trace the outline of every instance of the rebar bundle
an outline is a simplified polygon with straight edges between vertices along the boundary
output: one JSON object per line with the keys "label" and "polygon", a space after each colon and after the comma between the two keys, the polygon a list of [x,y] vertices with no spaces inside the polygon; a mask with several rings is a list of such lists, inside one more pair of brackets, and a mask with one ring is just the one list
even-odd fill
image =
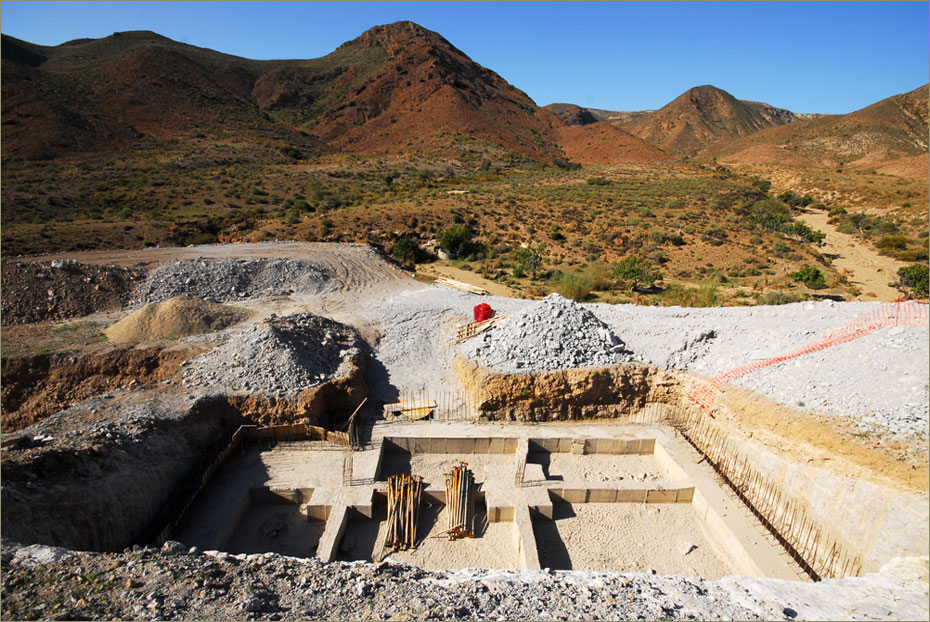
{"label": "rebar bundle", "polygon": [[388,477],[387,506],[387,534],[385,542],[385,547],[391,547],[393,551],[412,549],[416,547],[416,537],[419,509],[422,492],[422,477],[415,478],[408,474],[401,474]]}
{"label": "rebar bundle", "polygon": [[461,461],[459,465],[453,466],[451,473],[444,474],[446,490],[446,508],[448,513],[449,529],[445,532],[451,541],[463,537],[474,537],[473,525],[474,515],[474,497],[473,493],[474,483],[473,472],[467,468],[467,463]]}

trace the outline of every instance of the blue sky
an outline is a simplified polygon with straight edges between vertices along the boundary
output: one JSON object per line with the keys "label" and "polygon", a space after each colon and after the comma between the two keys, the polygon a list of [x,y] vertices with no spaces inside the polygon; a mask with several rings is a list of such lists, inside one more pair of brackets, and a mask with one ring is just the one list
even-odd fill
{"label": "blue sky", "polygon": [[151,30],[175,40],[249,58],[264,59],[313,58],[322,56],[374,25],[408,19],[438,32],[481,65],[491,68],[542,105],[564,101],[597,108],[631,110],[659,108],[692,86],[712,83],[741,99],[753,99],[798,112],[847,113],[899,92],[909,91],[928,82],[930,2],[351,2],[27,2],[4,0],[0,6],[0,31],[42,45],[56,45],[75,38],[106,36],[120,30]]}

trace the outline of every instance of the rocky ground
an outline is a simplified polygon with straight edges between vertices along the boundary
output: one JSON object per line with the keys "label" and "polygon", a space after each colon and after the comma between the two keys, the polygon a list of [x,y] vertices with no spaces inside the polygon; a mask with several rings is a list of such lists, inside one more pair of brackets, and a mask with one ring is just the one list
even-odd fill
{"label": "rocky ground", "polygon": [[[556,368],[602,353],[606,364],[619,357],[711,376],[733,367],[793,351],[878,308],[877,303],[803,303],[774,307],[690,309],[548,302],[579,323],[557,335],[558,322],[540,323],[541,303],[500,297],[482,297],[413,281],[364,246],[264,245],[145,251],[119,258],[124,266],[149,257],[146,268],[103,268],[93,263],[23,263],[10,287],[4,262],[4,323],[57,319],[121,306],[125,309],[184,293],[217,300],[236,300],[256,311],[255,318],[209,338],[188,337],[177,343],[216,348],[180,373],[143,388],[113,389],[57,413],[14,436],[4,435],[4,488],[42,489],[41,472],[29,478],[23,465],[46,454],[63,455],[73,448],[89,455],[99,451],[115,465],[143,445],[143,435],[172,424],[212,386],[247,383],[248,378],[291,363],[296,371],[285,378],[268,377],[261,385],[293,384],[294,391],[313,381],[309,374],[332,373],[321,361],[326,348],[345,349],[340,332],[314,323],[311,338],[300,343],[265,328],[287,324],[304,329],[305,320],[289,314],[308,312],[350,325],[371,343],[369,377],[373,403],[395,399],[399,390],[442,390],[457,386],[451,363],[455,355],[477,356],[503,334],[512,349],[540,355],[533,366]],[[254,619],[341,618],[498,619],[928,619],[927,560],[911,559],[888,565],[879,575],[809,584],[729,577],[713,582],[690,577],[578,572],[457,571],[429,572],[398,564],[330,563],[268,555],[236,556],[195,552],[176,544],[161,550],[136,549],[117,553],[81,553],[3,540],[3,618]],[[733,383],[796,408],[818,411],[861,425],[865,432],[898,437],[926,448],[928,421],[928,337],[926,329],[896,327],[745,375]],[[456,326],[470,319],[472,306],[484,301],[509,319],[461,348],[452,344]],[[49,302],[47,289],[63,290],[75,301],[62,307]],[[90,460],[75,477],[93,480],[95,457]],[[116,274],[118,288],[92,287]],[[182,386],[183,378],[200,389],[190,392]],[[54,289],[43,282],[57,274]],[[222,349],[243,339],[234,352]]]}
{"label": "rocky ground", "polygon": [[379,563],[324,563],[316,559],[296,559],[271,553],[248,555],[198,551],[170,541],[160,550],[137,548],[117,554],[80,553],[43,546],[20,547],[6,542],[3,548],[3,616],[8,619],[216,619],[239,620],[346,619],[540,620],[653,619],[695,620],[893,619],[908,620],[927,619],[926,562],[895,562],[880,574],[854,579],[828,580],[818,585],[732,576],[713,582],[694,577],[566,571],[457,570],[453,571],[426,571],[389,560]]}

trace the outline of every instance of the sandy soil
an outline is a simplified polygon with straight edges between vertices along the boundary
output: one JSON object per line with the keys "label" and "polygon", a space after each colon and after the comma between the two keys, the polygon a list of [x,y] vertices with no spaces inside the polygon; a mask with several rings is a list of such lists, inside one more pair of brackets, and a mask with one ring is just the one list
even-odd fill
{"label": "sandy soil", "polygon": [[519,294],[507,286],[500,284],[485,278],[475,272],[437,263],[418,266],[418,272],[422,274],[433,276],[443,276],[475,286],[487,290],[491,295],[517,297]]}
{"label": "sandy soil", "polygon": [[[649,504],[615,503],[566,504],[554,504],[554,520],[536,519],[533,523],[540,563],[543,568],[627,572],[656,572],[660,574],[677,574],[694,575],[714,580],[737,571],[719,547],[711,540],[689,504]],[[613,525],[611,529],[599,529],[605,524]]]}
{"label": "sandy soil", "polygon": [[861,293],[855,300],[863,300],[887,302],[900,298],[901,293],[888,284],[897,280],[897,269],[908,264],[883,256],[859,242],[854,236],[839,233],[835,227],[828,223],[828,213],[818,210],[809,210],[797,217],[816,230],[824,232],[827,237],[821,250],[823,254],[832,258],[833,264],[839,271],[847,271],[851,273],[850,282],[861,289]]}
{"label": "sandy soil", "polygon": [[654,455],[612,455],[602,454],[580,455],[557,453],[530,453],[527,458],[527,463],[541,464],[548,480],[596,482],[639,481],[653,481],[664,477]]}
{"label": "sandy soil", "polygon": [[314,555],[321,535],[325,527],[325,521],[308,519],[300,514],[297,505],[259,504],[249,507],[226,546],[226,550],[231,553],[262,553],[270,551],[296,557],[310,557]]}
{"label": "sandy soil", "polygon": [[392,552],[382,549],[381,545],[386,537],[386,521],[352,521],[346,531],[347,538],[357,538],[362,545],[359,550],[369,550],[376,559],[382,555],[427,569],[482,568],[517,568],[516,538],[512,522],[487,523],[485,511],[479,511],[475,519],[476,538],[467,538],[451,541],[440,534],[448,528],[448,520],[444,504],[424,504],[421,508],[418,529],[418,547],[412,550]]}

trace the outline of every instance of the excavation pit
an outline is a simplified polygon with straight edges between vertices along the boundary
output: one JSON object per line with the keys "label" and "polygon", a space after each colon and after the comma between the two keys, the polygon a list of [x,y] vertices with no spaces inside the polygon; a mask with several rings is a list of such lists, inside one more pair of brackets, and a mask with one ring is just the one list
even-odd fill
{"label": "excavation pit", "polygon": [[[732,494],[721,488],[708,467],[685,441],[665,427],[607,424],[519,426],[485,425],[441,426],[445,436],[435,436],[436,426],[397,423],[375,428],[371,444],[356,452],[297,442],[266,448],[252,446],[231,457],[194,505],[191,516],[178,538],[188,545],[237,553],[277,552],[297,556],[316,556],[326,561],[375,561],[388,557],[427,569],[481,568],[554,569],[680,573],[715,579],[730,573],[798,580],[804,575]],[[385,544],[387,528],[387,477],[405,472],[424,480],[414,549],[395,550]],[[474,538],[449,539],[444,477],[458,462],[465,462],[475,475]]]}

